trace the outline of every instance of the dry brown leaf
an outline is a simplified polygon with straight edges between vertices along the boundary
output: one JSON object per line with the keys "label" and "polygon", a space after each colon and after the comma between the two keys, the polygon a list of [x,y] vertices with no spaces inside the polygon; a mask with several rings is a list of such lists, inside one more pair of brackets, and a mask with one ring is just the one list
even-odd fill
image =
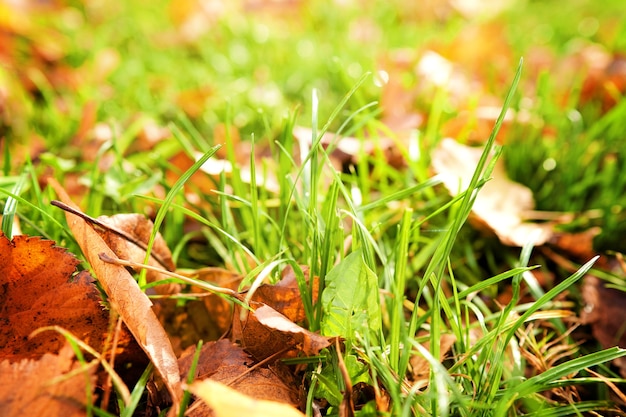
{"label": "dry brown leaf", "polygon": [[[71,231],[84,254],[94,271],[99,282],[106,293],[112,308],[116,310],[139,344],[149,356],[158,372],[163,379],[174,402],[174,410],[178,405],[182,393],[180,382],[177,360],[167,335],[151,308],[152,304],[148,297],[143,293],[134,279],[124,267],[102,261],[98,255],[104,254],[112,258],[116,256],[89,223],[74,214],[66,213],[67,222]],[[63,202],[69,206],[77,208],[59,183],[50,178],[49,183]]]}
{"label": "dry brown leaf", "polygon": [[[110,216],[100,216],[98,220],[109,227],[106,229],[95,228],[104,241],[118,257],[141,264],[144,262],[147,247],[153,228],[153,222],[141,214],[129,213]],[[172,258],[171,252],[161,234],[157,233],[154,242],[148,264],[152,266],[172,271],[176,270]],[[177,284],[155,285],[155,291],[160,294],[172,294],[181,292],[182,286]],[[146,276],[147,281],[151,283],[170,278],[156,271],[148,270]]]}
{"label": "dry brown leaf", "polygon": [[[295,274],[290,266],[283,271],[283,278],[275,284],[263,284],[256,290],[251,301],[255,301],[268,305],[285,316],[294,323],[300,323],[305,321],[306,317],[301,295]],[[313,303],[317,302],[318,277],[315,277],[313,284]],[[308,271],[308,267],[302,266],[305,279],[308,283],[309,276]]]}
{"label": "dry brown leaf", "polygon": [[458,108],[466,108],[467,103],[473,98],[482,95],[482,85],[472,78],[465,67],[459,65],[443,55],[433,50],[424,50],[415,66],[415,72],[419,81],[417,88],[420,96],[432,95],[435,92],[442,89],[447,93],[454,106]]}
{"label": "dry brown leaf", "polygon": [[[536,246],[543,244],[553,236],[553,225],[549,223],[536,223],[526,222],[527,213],[531,212],[534,207],[534,199],[531,191],[526,187],[507,178],[502,159],[498,159],[492,174],[492,178],[479,192],[472,209],[476,220],[485,225],[498,236],[502,243],[513,246],[523,246],[530,241]],[[441,178],[448,191],[454,196],[468,187],[477,164],[484,149],[465,146],[447,138],[442,140],[432,155],[432,166],[434,170]]]}
{"label": "dry brown leaf", "polygon": [[[233,315],[232,302],[222,297],[195,286],[190,286],[190,292],[194,294],[202,294],[201,298],[188,301],[182,306],[172,303],[156,303],[154,310],[169,335],[175,352],[180,353],[200,340],[209,341],[218,339],[230,329]],[[209,267],[194,271],[193,276],[197,279],[222,288],[236,289],[241,281],[242,275],[220,268]]]}
{"label": "dry brown leaf", "polygon": [[255,312],[248,312],[243,319],[239,313],[241,308],[237,307],[231,335],[231,340],[240,342],[243,348],[259,361],[281,352],[286,353],[282,356],[292,356],[300,352],[307,356],[316,355],[324,348],[330,345],[329,339],[318,334],[309,331],[297,325],[286,317],[267,305],[255,302],[250,302]]}
{"label": "dry brown leaf", "polygon": [[[211,294],[203,298],[204,305],[207,311],[207,319],[212,323],[214,328],[218,330],[220,334],[224,334],[230,327],[232,323],[232,303],[224,298],[215,294]],[[220,268],[205,268],[198,271],[197,279],[208,282],[223,288],[237,289],[243,277],[241,274],[230,271]],[[192,292],[203,291],[192,286]]]}
{"label": "dry brown leaf", "polygon": [[159,125],[158,122],[152,119],[144,119],[142,123],[141,129],[136,138],[130,145],[127,151],[128,154],[144,152],[153,150],[155,146],[172,135],[169,129],[166,127]]}
{"label": "dry brown leaf", "polygon": [[[583,324],[587,324],[591,326],[593,335],[604,349],[616,346],[622,348],[626,348],[626,331],[624,318],[626,315],[626,292],[613,288],[607,288],[601,280],[592,276],[586,276],[583,282],[582,291],[583,300],[586,304],[581,314],[581,320]],[[626,358],[618,358],[613,362],[619,367],[622,377],[626,377]]]}
{"label": "dry brown leaf", "polygon": [[[551,238],[549,243],[561,251],[578,260],[583,261],[589,260],[598,254],[596,250],[594,250],[594,239],[601,233],[601,229],[598,227],[593,227],[578,233],[557,233]],[[603,263],[603,257],[598,261]]]}
{"label": "dry brown leaf", "polygon": [[86,271],[71,279],[80,261],[64,249],[54,246],[54,242],[36,237],[16,236],[11,242],[0,232],[0,322],[3,323],[0,338],[0,352],[4,358],[20,359],[28,357],[36,358],[48,352],[57,353],[65,343],[65,339],[56,332],[43,332],[31,339],[27,338],[30,333],[43,326],[58,325],[70,331],[98,351],[102,349],[109,326],[108,313],[104,311],[100,304],[100,295]]}
{"label": "dry brown leaf", "polygon": [[67,417],[77,417],[86,416],[85,406],[87,402],[87,389],[92,392],[95,385],[94,366],[81,370],[82,365],[74,359],[74,352],[67,342],[60,350],[58,354],[45,354],[37,360],[29,359],[24,359],[19,362],[12,363],[8,360],[0,360],[0,409],[3,417],[34,416]]}
{"label": "dry brown leaf", "polygon": [[216,417],[246,416],[265,417],[303,417],[304,415],[295,408],[287,404],[273,401],[255,399],[249,396],[240,393],[234,389],[210,379],[196,382],[189,386],[189,390],[207,404],[211,409]]}
{"label": "dry brown leaf", "polygon": [[[413,380],[414,384],[419,384],[425,386],[428,384],[429,376],[431,367],[429,362],[420,354],[416,354],[410,358],[409,362],[410,362]],[[439,361],[442,362],[448,354],[456,341],[456,336],[448,334],[442,334],[440,340],[440,352]],[[422,345],[427,349],[429,348],[426,343]]]}
{"label": "dry brown leaf", "polygon": [[[202,346],[197,365],[195,378],[200,380],[209,378],[215,381],[224,383],[242,393],[257,399],[270,400],[289,404],[297,408],[301,406],[302,395],[298,383],[285,365],[278,361],[268,367],[260,367],[254,364],[254,359],[239,346],[225,339],[215,342],[210,342]],[[181,371],[181,378],[186,377],[195,353],[195,346],[186,351],[179,360],[179,364]]]}
{"label": "dry brown leaf", "polygon": [[[233,166],[230,160],[224,157],[215,156],[210,158],[201,166],[200,170],[191,177],[188,183],[196,187],[203,194],[214,194],[218,188],[219,178],[223,174],[229,179],[233,174]],[[255,149],[255,156],[256,160],[255,165],[256,185],[277,194],[279,190],[278,182],[272,172],[276,171],[270,167],[274,162],[272,158],[267,157],[266,152],[263,150]],[[236,168],[241,179],[244,183],[251,184],[252,174],[250,166],[250,148],[248,144],[243,143],[237,147]],[[170,159],[171,164],[183,172],[196,162],[185,153],[181,152]],[[198,197],[192,194],[192,188],[186,185],[187,196],[189,200],[200,204],[202,200]],[[167,178],[178,178],[179,172],[167,172]],[[195,156],[196,160],[203,155],[198,152]],[[239,140],[237,136],[225,140]],[[226,154],[223,146],[220,155]],[[269,164],[270,168],[264,168],[264,164]],[[223,134],[219,132],[215,134]]]}

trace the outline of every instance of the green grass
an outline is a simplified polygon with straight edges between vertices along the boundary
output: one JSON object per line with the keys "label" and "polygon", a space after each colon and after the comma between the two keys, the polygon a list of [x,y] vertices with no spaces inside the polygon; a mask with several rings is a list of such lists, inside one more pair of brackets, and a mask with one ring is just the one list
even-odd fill
{"label": "green grass", "polygon": [[[622,250],[624,170],[621,122],[626,114],[625,100],[603,114],[596,103],[579,104],[578,96],[582,80],[575,77],[566,85],[547,70],[535,78],[532,64],[516,64],[539,43],[564,59],[576,42],[600,42],[615,52],[626,44],[626,29],[613,19],[622,2],[595,5],[581,2],[564,18],[557,2],[519,2],[498,18],[510,50],[493,52],[513,55],[505,69],[485,63],[481,73],[486,93],[498,99],[503,110],[495,125],[468,190],[452,199],[429,170],[429,153],[441,138],[444,126],[467,111],[443,88],[418,92],[410,103],[426,120],[405,142],[381,122],[383,90],[374,82],[380,61],[410,48],[409,58],[430,45],[453,44],[465,29],[479,23],[455,13],[414,15],[398,1],[339,6],[327,1],[306,3],[297,19],[262,13],[229,13],[209,25],[211,29],[193,41],[175,41],[182,31],[172,23],[166,1],[147,8],[139,2],[76,6],[35,16],[36,26],[56,32],[64,54],[53,65],[81,74],[76,81],[55,84],[27,48],[40,42],[41,28],[17,33],[15,65],[29,69],[20,77],[0,66],[0,84],[10,91],[12,118],[0,118],[2,231],[10,237],[16,218],[23,233],[44,236],[80,255],[61,211],[48,204],[56,196],[39,180],[48,173],[69,187],[75,180],[86,187],[74,195],[90,216],[128,212],[149,213],[168,243],[179,267],[221,266],[245,275],[244,285],[258,285],[264,276],[275,282],[286,264],[296,272],[310,330],[344,337],[346,349],[342,355],[353,384],[361,381],[389,398],[389,412],[377,414],[374,401],[363,404],[357,415],[508,416],[519,415],[566,416],[617,407],[603,382],[586,371],[592,368],[616,383],[623,383],[608,366],[626,351],[587,345],[576,347],[546,369],[537,369],[530,359],[553,341],[558,346],[575,345],[566,311],[580,311],[579,281],[592,269],[595,259],[573,260],[578,272],[564,272],[531,247],[506,248],[466,225],[474,198],[492,174],[487,152],[493,149],[506,163],[510,176],[532,188],[539,209],[575,213],[565,230],[583,230],[598,224],[604,231],[596,240],[597,250]],[[308,416],[319,399],[328,402],[327,415],[337,415],[345,384],[334,347],[323,352],[306,371]],[[333,164],[333,144],[325,150],[320,141],[327,130],[375,144],[391,135],[408,166],[393,168],[381,150],[356,152],[355,162],[338,171]],[[112,136],[87,154],[73,141],[88,103],[95,105],[95,121],[109,127]],[[526,110],[540,122],[509,127],[503,148],[495,143],[505,109]],[[133,150],[139,133],[153,121],[171,132],[150,149]],[[197,171],[219,148],[233,171],[212,177]],[[405,93],[414,93],[422,81],[412,68],[397,70]],[[588,395],[573,402],[543,393],[556,389],[573,390],[584,386]],[[353,33],[374,21],[382,32],[369,43],[355,40]],[[132,402],[122,413],[129,416],[138,408],[149,370],[131,391]],[[418,355],[431,365],[425,380],[412,380],[412,360]],[[43,141],[46,150],[29,160],[15,144]],[[554,284],[541,288],[528,272],[537,268],[554,273]],[[291,134],[297,124],[312,127],[310,146],[299,144]],[[188,170],[171,163],[179,152],[199,161]],[[450,352],[440,352],[440,339],[451,334],[456,338]],[[507,288],[513,293],[509,303],[501,306],[493,300]],[[320,278],[318,289],[304,279],[303,268]],[[102,59],[117,56],[118,66],[106,73]],[[603,270],[597,272],[618,285],[624,280]],[[276,191],[257,180],[274,177]],[[565,106],[560,99],[564,87],[572,90]],[[480,92],[466,101],[476,104]],[[95,406],[95,415],[109,415]],[[594,32],[591,16],[600,23]],[[321,302],[312,302],[318,290]],[[530,108],[524,97],[533,96]],[[27,92],[27,82],[37,87]]]}

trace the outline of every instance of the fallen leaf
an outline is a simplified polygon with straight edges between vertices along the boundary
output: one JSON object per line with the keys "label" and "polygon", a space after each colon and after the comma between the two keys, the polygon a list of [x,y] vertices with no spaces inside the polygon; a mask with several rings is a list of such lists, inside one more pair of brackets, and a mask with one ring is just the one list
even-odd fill
{"label": "fallen leaf", "polygon": [[[146,251],[154,226],[151,220],[140,214],[130,213],[124,213],[111,216],[101,216],[97,219],[109,228],[103,229],[96,229],[104,241],[118,257],[141,264],[145,261]],[[161,234],[157,233],[154,242],[148,264],[152,266],[171,271],[175,271],[175,265],[172,259],[171,252]],[[177,284],[170,283],[168,284],[155,286],[155,291],[160,294],[173,294],[181,292],[182,286]],[[164,274],[150,270],[146,274],[147,281],[151,283],[170,278]]]}
{"label": "fallen leaf", "polygon": [[[601,230],[599,227],[593,227],[578,233],[557,233],[550,239],[549,243],[553,246],[573,257],[581,261],[585,261],[596,256],[599,251],[594,248],[594,239],[601,234]],[[599,262],[604,261],[601,258]]]}
{"label": "fallen leaf", "polygon": [[78,361],[74,360],[74,352],[67,342],[56,354],[46,353],[37,360],[27,359],[12,363],[7,359],[0,361],[0,408],[4,417],[30,416],[42,416],[77,417],[86,416],[87,392],[93,392],[95,385],[94,366],[84,368]]}
{"label": "fallen leaf", "polygon": [[[93,229],[98,233],[107,245],[118,257],[136,264],[143,265],[154,224],[142,214],[130,213],[119,214],[112,216],[101,216],[95,219],[59,201],[53,201],[52,204],[80,217],[92,225]],[[161,235],[157,231],[147,264],[154,268],[147,270],[146,276],[147,282],[152,283],[171,278],[166,274],[159,271],[174,271],[175,267],[170,250]],[[182,285],[173,283],[169,283],[162,285],[156,285],[153,291],[159,294],[174,294],[182,292]],[[133,266],[134,271],[139,272],[142,268]]]}
{"label": "fallen leaf", "polygon": [[255,399],[249,396],[242,394],[235,390],[225,385],[207,378],[206,380],[195,382],[188,387],[191,392],[198,397],[208,405],[217,417],[245,416],[266,417],[302,417],[305,415],[288,404],[272,401]]}
{"label": "fallen leaf", "polygon": [[[412,379],[414,385],[418,384],[422,387],[427,386],[430,376],[431,365],[421,354],[416,354],[411,357],[409,361],[411,367]],[[440,340],[440,352],[439,361],[442,362],[448,354],[456,341],[456,336],[448,334],[442,334]],[[422,344],[428,351],[429,348],[428,344]]]}
{"label": "fallen leaf", "polygon": [[[621,348],[626,348],[626,327],[624,319],[626,312],[626,293],[622,290],[614,288],[609,288],[598,278],[592,276],[588,276],[584,279],[581,292],[585,303],[585,306],[581,313],[581,322],[591,326],[592,334],[604,349],[611,347],[617,346]],[[619,367],[621,376],[626,378],[626,358],[618,358],[613,362]]]}
{"label": "fallen leaf", "polygon": [[15,236],[11,242],[0,232],[0,320],[2,324],[0,336],[0,352],[5,359],[18,360],[26,357],[37,358],[48,352],[57,353],[65,343],[65,338],[55,332],[44,332],[29,340],[29,334],[40,327],[58,325],[70,331],[98,351],[102,349],[109,326],[108,313],[103,310],[99,293],[88,274],[82,273],[73,278],[77,266],[80,262],[71,254],[62,248],[54,246],[54,242],[37,237]]}
{"label": "fallen leaf", "polygon": [[[218,341],[203,344],[199,357],[194,378],[198,380],[210,379],[226,384],[240,392],[256,399],[270,400],[289,404],[298,409],[301,405],[303,397],[298,383],[286,366],[279,361],[264,367],[257,366],[253,358],[239,346],[227,340],[223,339]],[[185,378],[191,365],[195,351],[194,346],[183,353],[179,361],[179,366],[181,370],[181,378]]]}
{"label": "fallen leaf", "polygon": [[[473,205],[472,210],[475,215],[473,220],[483,225],[496,234],[502,243],[513,246],[523,246],[530,241],[536,246],[542,245],[553,236],[553,223],[533,223],[525,221],[527,214],[534,209],[534,200],[531,190],[526,187],[507,178],[501,157],[497,162],[492,174],[492,179],[485,184],[479,192]],[[453,196],[466,189],[470,182],[477,164],[483,151],[483,148],[469,147],[458,143],[452,139],[447,138],[442,140],[432,155],[432,166],[434,170],[441,178],[445,186]]]}
{"label": "fallen leaf", "polygon": [[[210,294],[202,299],[207,312],[207,318],[222,335],[229,329],[232,323],[232,319],[233,311],[232,302],[222,297],[215,294]],[[230,271],[220,268],[205,268],[198,271],[197,279],[208,282],[223,288],[237,289],[243,277],[241,274]],[[190,291],[194,292],[199,291],[203,292],[203,290],[192,287]]]}
{"label": "fallen leaf", "polygon": [[[265,304],[269,306],[295,323],[300,323],[305,321],[306,317],[302,297],[295,274],[291,266],[290,266],[283,271],[283,278],[275,284],[263,284],[254,293],[252,300]],[[317,301],[318,277],[314,277],[312,302],[313,304]],[[307,266],[302,266],[305,280],[308,282],[309,277]]]}
{"label": "fallen leaf", "polygon": [[[215,178],[216,181],[223,174],[230,178],[234,170],[231,162],[227,159],[211,158],[201,166],[200,170],[205,173]],[[274,193],[278,193],[280,189],[277,180],[272,174],[272,169],[263,169],[263,162],[261,159],[256,166],[256,185]],[[247,162],[238,166],[239,174],[242,181],[247,184],[252,184],[252,173],[249,162]],[[197,154],[198,159],[202,154]]]}
{"label": "fallen leaf", "polygon": [[489,80],[490,84],[497,83],[502,86],[509,86],[510,71],[515,61],[510,43],[506,36],[501,35],[507,30],[500,21],[493,20],[465,25],[459,32],[452,42],[439,42],[440,46],[432,48],[455,65],[456,71],[465,79],[445,87],[445,88],[464,100],[471,99],[472,93],[476,96],[485,88],[479,85],[479,80]]}
{"label": "fallen leaf", "polygon": [[[175,352],[180,353],[200,340],[208,341],[220,339],[231,327],[233,314],[233,303],[225,298],[192,285],[189,289],[190,293],[200,296],[196,299],[188,301],[182,306],[175,303],[156,303],[154,309],[170,338]],[[209,267],[194,271],[193,277],[216,286],[236,290],[243,277],[242,275],[220,268]]]}
{"label": "fallen leaf", "polygon": [[242,347],[259,361],[284,351],[284,356],[292,356],[299,352],[309,356],[318,354],[322,350],[330,345],[329,339],[318,334],[309,331],[297,325],[286,317],[267,305],[251,301],[251,306],[254,310],[241,318],[239,312],[241,308],[237,307],[230,339],[241,343]]}
{"label": "fallen leaf", "polygon": [[[94,271],[99,282],[107,295],[112,308],[116,310],[139,344],[144,350],[153,363],[155,368],[162,378],[174,402],[173,409],[177,409],[182,393],[177,360],[167,335],[151,308],[152,304],[148,297],[142,292],[137,283],[127,270],[122,266],[105,262],[100,259],[99,255],[104,254],[112,258],[117,257],[90,224],[80,217],[66,212],[68,225],[81,249]],[[77,209],[74,204],[59,183],[50,178],[49,184],[64,203]]]}

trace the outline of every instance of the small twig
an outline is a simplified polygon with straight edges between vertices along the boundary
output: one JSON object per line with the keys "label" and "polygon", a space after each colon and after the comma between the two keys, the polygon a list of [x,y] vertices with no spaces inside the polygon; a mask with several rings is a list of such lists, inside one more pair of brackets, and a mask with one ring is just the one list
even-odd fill
{"label": "small twig", "polygon": [[[50,204],[81,218],[87,222],[104,230],[112,233],[136,245],[145,251],[148,250],[147,244],[139,240],[114,226],[105,223],[82,212],[58,200],[53,200]],[[167,269],[166,264],[157,253],[151,252],[150,255],[162,266]]]}
{"label": "small twig", "polygon": [[118,258],[113,258],[105,253],[100,253],[98,256],[102,261],[113,264],[152,271],[166,275],[180,280],[188,284],[199,287],[211,292],[230,296],[241,302],[245,302],[243,296],[234,290],[226,288],[215,286],[208,283],[181,275],[174,272],[152,266]]}

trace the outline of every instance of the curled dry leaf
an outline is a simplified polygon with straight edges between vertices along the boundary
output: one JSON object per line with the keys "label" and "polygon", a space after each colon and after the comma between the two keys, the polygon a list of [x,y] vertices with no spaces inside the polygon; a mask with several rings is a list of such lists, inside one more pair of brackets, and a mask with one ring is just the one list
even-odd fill
{"label": "curled dry leaf", "polygon": [[[531,191],[526,187],[507,178],[504,166],[501,159],[496,162],[491,180],[485,184],[478,194],[471,211],[475,214],[474,221],[484,225],[498,236],[502,243],[513,246],[524,246],[529,240],[536,246],[542,245],[553,236],[553,225],[549,223],[538,224],[524,221],[528,214],[534,207],[534,199]],[[436,173],[440,175],[445,186],[451,194],[455,195],[467,188],[482,153],[484,149],[465,146],[451,139],[443,139],[432,155],[432,166]]]}
{"label": "curled dry leaf", "polygon": [[[586,304],[581,314],[581,320],[583,324],[587,324],[591,326],[593,336],[600,344],[604,349],[616,346],[622,348],[626,348],[626,334],[624,331],[624,318],[626,315],[626,292],[613,288],[607,288],[601,280],[592,276],[587,276],[584,280],[582,290],[582,295]],[[622,357],[615,360],[614,363],[619,367],[621,376],[626,378],[626,359]]]}
{"label": "curled dry leaf", "polygon": [[92,391],[95,384],[94,367],[85,367],[75,360],[72,348],[66,343],[57,354],[46,353],[37,360],[27,359],[13,363],[8,360],[0,361],[0,408],[3,416],[44,416],[81,417],[86,415],[85,410],[87,402],[87,391]]}
{"label": "curled dry leaf", "polygon": [[[167,335],[151,308],[152,304],[148,297],[142,292],[137,283],[127,270],[122,266],[104,262],[98,256],[103,253],[112,258],[117,257],[90,224],[80,217],[70,213],[66,213],[67,222],[71,231],[84,254],[94,271],[99,282],[106,293],[112,308],[116,310],[141,347],[146,353],[163,379],[174,402],[174,409],[177,408],[182,392],[180,385],[179,373],[177,360]],[[59,183],[50,178],[49,183],[64,203],[76,209],[76,207]]]}
{"label": "curled dry leaf", "polygon": [[[308,356],[315,355],[330,345],[329,339],[318,334],[309,331],[299,326],[269,306],[256,302],[250,302],[255,311],[247,313],[243,319],[240,314],[235,314],[231,335],[231,339],[240,342],[243,348],[258,360],[262,360],[280,352],[285,352],[284,356],[292,356],[300,352]],[[236,313],[241,309],[237,308]]]}
{"label": "curled dry leaf", "polygon": [[207,404],[211,409],[216,417],[246,416],[265,417],[303,417],[304,415],[295,408],[287,404],[273,401],[255,399],[241,393],[223,384],[209,379],[196,382],[189,386],[189,390]]}

